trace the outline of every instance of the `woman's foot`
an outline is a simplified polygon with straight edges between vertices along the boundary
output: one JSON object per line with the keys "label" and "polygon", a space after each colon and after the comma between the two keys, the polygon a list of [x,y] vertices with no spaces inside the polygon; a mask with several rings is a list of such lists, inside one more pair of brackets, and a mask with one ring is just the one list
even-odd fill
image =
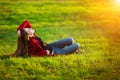
{"label": "woman's foot", "polygon": [[79,53],[80,51],[80,49],[78,49],[74,52]]}

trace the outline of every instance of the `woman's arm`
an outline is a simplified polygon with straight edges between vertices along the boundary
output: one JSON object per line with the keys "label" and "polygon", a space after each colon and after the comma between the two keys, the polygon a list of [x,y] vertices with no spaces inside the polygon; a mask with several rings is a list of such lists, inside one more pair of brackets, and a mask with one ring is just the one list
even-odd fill
{"label": "woman's arm", "polygon": [[28,48],[29,48],[29,52],[28,50],[30,56],[43,56],[47,55],[47,54],[46,50],[42,48],[38,41],[34,38],[32,40],[31,38]]}

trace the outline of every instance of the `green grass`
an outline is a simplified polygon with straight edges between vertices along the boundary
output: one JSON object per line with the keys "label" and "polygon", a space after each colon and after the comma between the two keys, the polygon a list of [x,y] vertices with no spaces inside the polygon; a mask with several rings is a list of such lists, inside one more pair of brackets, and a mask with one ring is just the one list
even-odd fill
{"label": "green grass", "polygon": [[[69,1],[65,0],[65,1],[61,0],[61,1],[52,0],[38,1],[39,0],[33,1],[21,1],[7,0],[5,1],[0,1],[0,79],[3,80],[118,80],[120,75],[120,21],[119,23],[120,17],[120,11],[107,1],[108,0],[104,1],[91,0],[91,3],[87,0],[82,0],[78,1],[73,0]],[[33,57],[28,57],[22,58],[24,57],[15,58],[11,57],[9,58],[2,55],[7,54],[9,54],[14,52],[16,48],[17,44],[17,38],[16,31],[17,27],[25,20],[29,20],[30,21],[38,36],[48,43],[61,39],[61,38],[72,37],[74,38],[76,42],[80,43],[81,47],[80,48],[81,52],[78,54],[72,53],[74,54],[52,57],[41,57],[37,58]]]}

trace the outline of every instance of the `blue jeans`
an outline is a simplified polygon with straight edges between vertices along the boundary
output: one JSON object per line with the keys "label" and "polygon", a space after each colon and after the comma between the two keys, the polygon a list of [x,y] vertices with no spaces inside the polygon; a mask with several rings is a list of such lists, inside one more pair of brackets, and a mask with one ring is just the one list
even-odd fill
{"label": "blue jeans", "polygon": [[66,39],[62,39],[55,42],[48,44],[53,48],[53,52],[56,54],[62,54],[73,53],[74,52],[80,47],[78,43],[74,43],[74,42],[73,38],[64,38]]}

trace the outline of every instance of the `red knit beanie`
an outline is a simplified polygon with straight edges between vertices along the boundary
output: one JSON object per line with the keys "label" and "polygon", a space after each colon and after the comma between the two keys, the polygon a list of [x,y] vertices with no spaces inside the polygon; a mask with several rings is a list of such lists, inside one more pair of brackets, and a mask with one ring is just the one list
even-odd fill
{"label": "red knit beanie", "polygon": [[24,28],[32,28],[32,26],[28,20],[25,20],[17,29],[17,35],[20,36],[21,36],[21,30]]}

